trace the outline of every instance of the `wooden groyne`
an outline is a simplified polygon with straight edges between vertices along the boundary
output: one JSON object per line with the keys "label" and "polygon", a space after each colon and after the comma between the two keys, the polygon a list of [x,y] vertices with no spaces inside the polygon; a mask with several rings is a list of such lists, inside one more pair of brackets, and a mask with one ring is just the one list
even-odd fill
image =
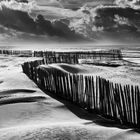
{"label": "wooden groyne", "polygon": [[97,60],[95,59],[102,60],[120,60],[122,59],[122,55],[121,50],[110,50],[104,51],[106,50],[92,51],[79,51],[63,52],[47,51],[39,51],[23,50],[9,50],[3,49],[5,50],[0,50],[0,54],[7,55],[13,55],[33,57],[40,57],[44,58],[46,64],[53,63],[66,63],[77,64],[79,63],[79,59],[90,59]]}
{"label": "wooden groyne", "polygon": [[106,57],[114,59],[116,58],[117,60],[117,58],[120,59],[122,58],[122,55],[121,50],[115,49],[113,50],[105,50],[89,51],[70,51],[66,52],[68,51],[63,52],[51,51],[34,51],[34,57],[45,57],[43,56],[48,57],[66,57],[64,56],[75,57],[73,56],[80,58],[78,59],[93,58],[100,57],[101,59]]}
{"label": "wooden groyne", "polygon": [[63,72],[59,70],[55,69],[46,69],[40,65],[44,64],[44,60],[39,60],[37,61],[31,62],[27,62],[22,65],[23,71],[27,76],[35,82],[38,86],[42,88],[47,92],[49,91],[52,94],[60,97],[66,100],[70,101],[87,110],[91,110],[95,111],[104,116],[107,117],[117,120],[122,124],[131,125],[135,127],[140,127],[140,90],[138,86],[126,85],[123,86],[120,84],[110,82],[110,81],[100,77],[87,76]]}
{"label": "wooden groyne", "polygon": [[43,57],[45,61],[46,64],[53,63],[63,63],[78,64],[80,59],[90,59],[97,60],[95,59],[102,60],[122,60],[122,54],[120,50],[109,50],[107,51],[102,50],[98,51],[85,51],[69,52],[55,52],[51,51],[41,52],[43,51],[38,52],[34,52],[34,57]]}
{"label": "wooden groyne", "polygon": [[18,56],[16,55],[25,56],[32,57],[33,55],[33,51],[29,50],[10,50],[2,49],[4,50],[0,50],[0,54],[5,55],[13,55]]}

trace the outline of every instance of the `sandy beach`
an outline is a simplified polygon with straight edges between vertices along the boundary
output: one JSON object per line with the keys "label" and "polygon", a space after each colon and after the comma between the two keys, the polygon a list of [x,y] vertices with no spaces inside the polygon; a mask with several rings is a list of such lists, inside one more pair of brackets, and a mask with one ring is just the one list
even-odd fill
{"label": "sandy beach", "polygon": [[140,55],[140,0],[0,0],[0,140],[140,140]]}
{"label": "sandy beach", "polygon": [[[101,117],[93,113],[91,114],[80,108],[75,106],[68,102],[58,99],[54,99],[43,92],[22,72],[21,64],[26,61],[31,60],[38,59],[36,58],[29,58],[9,56],[0,56],[0,113],[0,140],[21,140],[25,139],[54,140],[91,140],[95,139],[104,140],[133,140],[139,140],[140,134],[136,130],[121,126],[113,121],[108,120]],[[65,71],[73,73],[77,73],[97,75],[103,75],[107,76],[106,78],[115,79],[114,75],[118,72],[124,75],[126,71],[122,71],[122,68],[117,67],[116,71],[113,70],[114,73],[110,73],[111,69],[106,67],[81,65],[80,66],[76,65],[60,64],[52,64],[46,68],[56,68]],[[128,81],[132,82],[132,77],[128,77]],[[138,75],[136,72],[133,79]]]}

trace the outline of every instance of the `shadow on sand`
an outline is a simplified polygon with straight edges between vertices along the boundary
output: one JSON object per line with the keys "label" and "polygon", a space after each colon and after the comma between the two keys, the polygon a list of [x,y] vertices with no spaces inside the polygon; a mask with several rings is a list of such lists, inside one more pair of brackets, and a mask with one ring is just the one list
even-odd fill
{"label": "shadow on sand", "polygon": [[[40,100],[44,100],[47,98],[44,96],[36,96],[38,95],[34,96],[30,96],[30,93],[31,94],[37,91],[33,90],[27,89],[12,89],[14,90],[10,90],[0,91],[0,105],[12,104],[19,103],[35,102],[42,101]],[[23,94],[23,95],[21,94],[22,92]],[[29,94],[29,96],[27,95],[28,94]],[[26,93],[26,97],[25,95]]]}
{"label": "shadow on sand", "polygon": [[64,106],[58,106],[58,108],[62,108],[66,107],[73,113],[78,117],[82,119],[88,120],[89,122],[83,124],[86,125],[93,125],[95,124],[106,127],[111,127],[123,129],[125,130],[126,129],[132,129],[129,131],[131,131],[135,132],[140,133],[140,129],[130,125],[125,125],[119,124],[121,123],[117,120],[115,120],[108,118],[106,118],[97,113],[98,112],[90,111],[86,110],[75,104],[69,101],[67,101],[49,92],[46,92],[43,88],[39,87],[41,90],[51,97],[64,104]]}

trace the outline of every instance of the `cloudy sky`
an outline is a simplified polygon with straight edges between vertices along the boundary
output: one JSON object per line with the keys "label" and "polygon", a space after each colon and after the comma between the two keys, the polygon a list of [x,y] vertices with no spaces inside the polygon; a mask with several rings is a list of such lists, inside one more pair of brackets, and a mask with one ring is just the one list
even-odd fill
{"label": "cloudy sky", "polygon": [[73,9],[76,9],[81,7],[86,4],[90,5],[94,5],[95,6],[101,4],[111,4],[115,1],[113,0],[37,0],[35,1],[39,4],[37,5],[50,5],[58,7],[60,6],[61,7]]}
{"label": "cloudy sky", "polygon": [[99,42],[103,41],[120,42],[118,43],[125,42],[135,43],[139,42],[140,32],[140,0],[38,0],[32,1],[34,0],[29,0],[28,3],[23,3],[22,0],[14,1],[16,0],[4,1],[4,0],[0,2],[0,41],[6,42],[17,41],[32,41],[37,40],[43,42],[55,42],[59,41],[64,42],[79,42],[83,41],[92,42]]}

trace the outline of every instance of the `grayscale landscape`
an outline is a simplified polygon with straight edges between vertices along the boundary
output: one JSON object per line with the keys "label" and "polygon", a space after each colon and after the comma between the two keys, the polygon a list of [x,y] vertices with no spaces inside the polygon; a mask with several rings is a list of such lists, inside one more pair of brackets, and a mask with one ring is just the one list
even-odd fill
{"label": "grayscale landscape", "polygon": [[140,0],[1,0],[0,3],[0,140],[140,140],[140,44]]}

